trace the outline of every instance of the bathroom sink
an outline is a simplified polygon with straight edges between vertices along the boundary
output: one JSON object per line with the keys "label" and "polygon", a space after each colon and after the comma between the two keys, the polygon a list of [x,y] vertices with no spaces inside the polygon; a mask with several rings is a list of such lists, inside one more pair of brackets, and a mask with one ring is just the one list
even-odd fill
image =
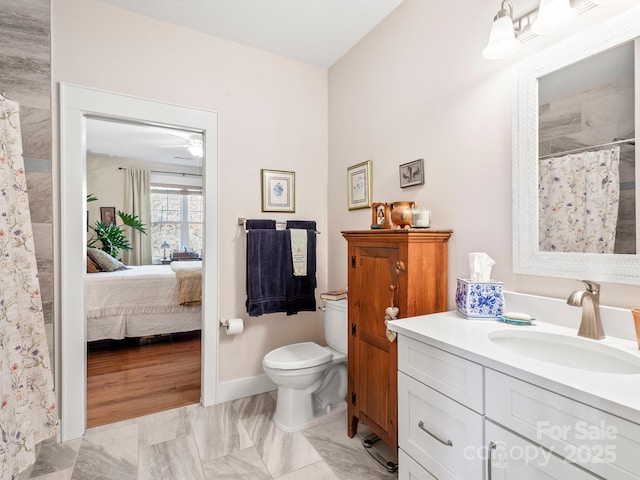
{"label": "bathroom sink", "polygon": [[555,365],[600,373],[629,374],[640,374],[640,357],[596,341],[587,339],[544,332],[507,330],[500,330],[489,333],[489,338],[494,344],[518,354]]}

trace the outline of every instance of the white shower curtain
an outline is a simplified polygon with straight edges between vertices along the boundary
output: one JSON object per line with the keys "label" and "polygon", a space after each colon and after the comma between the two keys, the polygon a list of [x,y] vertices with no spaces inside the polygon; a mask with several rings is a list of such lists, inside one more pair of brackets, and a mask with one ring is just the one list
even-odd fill
{"label": "white shower curtain", "polygon": [[13,479],[35,462],[35,446],[40,442],[55,435],[58,427],[58,421],[53,384],[34,249],[22,150],[18,103],[6,99],[0,99],[0,263],[1,267],[0,284],[0,480]]}
{"label": "white shower curtain", "polygon": [[620,190],[619,168],[620,147],[610,149],[578,153],[539,161],[539,245],[541,251],[603,253],[613,253],[615,244]]}
{"label": "white shower curtain", "polygon": [[152,263],[152,253],[150,231],[151,226],[150,185],[150,172],[147,170],[129,168],[126,170],[125,191],[125,198],[124,209],[126,213],[138,216],[140,221],[146,226],[147,234],[143,234],[137,230],[127,227],[128,233],[128,237],[132,247],[132,251],[125,251],[123,255],[123,260],[126,265],[148,265]]}

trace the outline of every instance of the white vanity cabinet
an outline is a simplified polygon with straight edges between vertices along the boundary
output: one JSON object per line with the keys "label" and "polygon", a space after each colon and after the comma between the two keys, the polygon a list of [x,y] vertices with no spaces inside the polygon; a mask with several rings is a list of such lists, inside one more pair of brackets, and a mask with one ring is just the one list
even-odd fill
{"label": "white vanity cabinet", "polygon": [[[563,458],[607,479],[626,480],[640,480],[640,426],[629,421],[601,410],[488,368],[485,368],[485,384],[486,417]],[[489,434],[488,427],[485,433],[486,442],[495,441]]]}
{"label": "white vanity cabinet", "polygon": [[495,370],[495,363],[490,368],[419,341],[401,333],[398,337],[399,480],[419,479],[430,480],[524,480],[551,479],[592,480],[602,478],[609,480],[640,480],[640,425],[592,406]]}
{"label": "white vanity cabinet", "polygon": [[483,478],[484,463],[481,457],[472,452],[483,449],[483,418],[482,366],[401,335],[398,339],[398,425],[400,456],[399,479],[479,480]]}

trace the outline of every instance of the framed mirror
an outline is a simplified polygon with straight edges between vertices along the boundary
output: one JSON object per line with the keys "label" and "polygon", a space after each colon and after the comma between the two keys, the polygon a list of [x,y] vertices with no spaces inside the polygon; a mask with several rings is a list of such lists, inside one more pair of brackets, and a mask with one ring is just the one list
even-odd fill
{"label": "framed mirror", "polygon": [[[636,8],[577,34],[514,66],[513,131],[513,239],[514,271],[518,273],[632,284],[640,284],[640,254],[638,229],[640,214],[636,185],[640,170],[635,168],[637,157],[635,142],[640,116],[640,9]],[[585,171],[595,171],[598,176],[588,181],[581,177]],[[596,191],[599,196],[592,200],[590,191]]]}

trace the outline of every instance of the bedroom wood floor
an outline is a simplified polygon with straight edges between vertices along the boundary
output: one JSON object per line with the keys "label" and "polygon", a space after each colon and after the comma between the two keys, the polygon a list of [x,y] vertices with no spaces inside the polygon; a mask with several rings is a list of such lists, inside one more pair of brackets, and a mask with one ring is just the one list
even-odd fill
{"label": "bedroom wood floor", "polygon": [[174,335],[172,340],[144,345],[130,344],[93,345],[88,348],[87,359],[87,427],[94,427],[200,402],[201,362],[201,347],[199,333]]}

